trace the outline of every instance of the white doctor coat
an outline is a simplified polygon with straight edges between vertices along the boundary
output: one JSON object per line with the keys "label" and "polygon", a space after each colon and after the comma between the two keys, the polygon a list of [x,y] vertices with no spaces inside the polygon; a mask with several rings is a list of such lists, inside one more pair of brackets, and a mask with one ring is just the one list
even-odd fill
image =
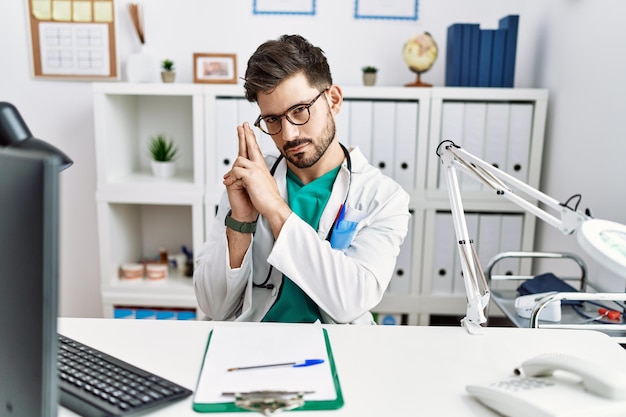
{"label": "white doctor coat", "polygon": [[[210,320],[261,321],[276,299],[284,273],[318,305],[325,323],[347,323],[374,324],[370,310],[380,302],[393,274],[400,246],[406,236],[409,218],[409,195],[400,185],[371,165],[357,147],[350,151],[352,170],[351,176],[345,160],[334,183],[331,196],[322,214],[317,232],[294,213],[289,216],[275,242],[267,221],[260,215],[257,228],[240,267],[231,269],[224,220],[230,208],[226,192],[221,201],[208,239],[196,259],[194,275],[194,290],[200,307]],[[347,194],[347,207],[361,210],[365,216],[359,223],[349,248],[343,250],[333,249],[326,237]],[[283,199],[287,201],[286,175],[287,165],[283,159],[278,165],[274,175]],[[274,285],[273,289],[253,287],[253,283],[260,284],[266,280],[271,264],[273,268],[268,282]],[[277,157],[266,157],[267,166],[272,166]]]}

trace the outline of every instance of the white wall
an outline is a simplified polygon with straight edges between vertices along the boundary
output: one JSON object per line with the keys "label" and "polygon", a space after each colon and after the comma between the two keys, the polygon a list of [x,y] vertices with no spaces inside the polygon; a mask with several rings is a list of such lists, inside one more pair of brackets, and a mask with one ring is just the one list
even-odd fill
{"label": "white wall", "polygon": [[[444,85],[445,35],[447,26],[454,22],[477,22],[484,28],[495,28],[499,18],[507,14],[520,14],[520,22],[515,87],[549,88],[550,98],[542,191],[562,201],[576,193],[583,193],[582,207],[591,207],[595,216],[626,224],[626,194],[622,181],[626,173],[622,160],[626,154],[626,119],[622,114],[626,106],[625,58],[621,57],[626,30],[621,20],[626,12],[626,2],[615,0],[594,1],[590,0],[420,0],[419,21],[357,20],[353,18],[355,0],[317,0],[317,13],[314,17],[258,16],[252,15],[252,1],[192,0],[145,0],[147,43],[157,59],[172,58],[177,64],[177,82],[192,82],[192,56],[194,52],[237,52],[239,75],[243,75],[247,58],[261,42],[285,33],[300,33],[326,50],[336,83],[343,85],[361,84],[360,68],[365,65],[379,66],[378,85],[402,85],[415,79],[400,57],[402,46],[407,37],[428,30],[439,43],[440,57],[423,79],[436,85]],[[97,232],[96,227],[94,134],[90,82],[34,80],[31,73],[27,17],[27,0],[0,1],[0,58],[0,100],[15,104],[35,135],[58,146],[75,160],[75,165],[62,173],[61,217],[60,316],[100,317]],[[119,58],[123,68],[127,56],[139,47],[126,10],[127,0],[119,0],[117,6]],[[563,236],[547,226],[539,225],[538,249],[581,252],[573,238]]]}

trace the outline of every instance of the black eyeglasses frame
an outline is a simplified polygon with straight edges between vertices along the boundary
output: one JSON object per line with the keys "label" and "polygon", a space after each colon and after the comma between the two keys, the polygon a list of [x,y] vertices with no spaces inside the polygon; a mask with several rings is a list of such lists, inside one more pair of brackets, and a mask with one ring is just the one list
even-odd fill
{"label": "black eyeglasses frame", "polygon": [[[310,109],[315,103],[329,88],[328,87],[323,90],[313,99],[309,103],[305,104],[300,103],[292,106],[286,110],[283,114],[279,115],[275,115],[265,116],[266,117],[276,118],[279,120],[284,117],[287,121],[293,125],[297,126],[301,126],[306,124],[310,119]],[[292,111],[300,107],[302,111],[306,110],[308,114],[307,120],[301,123],[294,122],[288,115]],[[253,125],[258,128],[264,133],[273,136],[278,134],[282,132],[282,120],[279,125],[280,127],[278,131],[273,133],[270,133],[264,129],[261,125],[261,121],[264,119],[264,115],[259,115]]]}

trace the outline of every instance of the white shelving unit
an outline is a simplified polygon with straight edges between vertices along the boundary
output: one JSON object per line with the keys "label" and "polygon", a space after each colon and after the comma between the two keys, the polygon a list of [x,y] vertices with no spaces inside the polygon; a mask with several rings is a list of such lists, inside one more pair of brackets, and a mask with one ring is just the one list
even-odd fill
{"label": "white shelving unit", "polygon": [[[105,316],[111,316],[114,306],[197,307],[190,278],[174,276],[163,282],[125,282],[119,279],[118,268],[122,262],[154,255],[160,245],[175,248],[183,243],[198,252],[211,225],[216,205],[224,190],[220,179],[238,152],[235,126],[245,121],[253,122],[258,114],[257,105],[244,100],[242,86],[227,85],[95,83],[93,88],[96,133],[97,191],[102,290]],[[374,165],[400,183],[410,193],[412,214],[409,233],[401,249],[394,278],[376,312],[401,316],[408,324],[428,324],[430,314],[462,315],[465,311],[465,292],[456,282],[456,258],[447,191],[439,185],[439,161],[434,151],[442,139],[449,139],[487,160],[492,157],[501,168],[516,175],[535,188],[539,186],[548,91],[533,89],[362,87],[344,87],[344,105],[337,119],[337,136],[346,146],[359,146]],[[470,227],[474,227],[481,260],[486,260],[504,249],[532,250],[536,219],[512,204],[482,189],[480,185],[462,179],[463,200]],[[157,180],[149,173],[145,147],[149,136],[162,131],[180,141],[179,176],[167,181]],[[276,151],[269,136],[258,134],[263,151]],[[512,272],[530,273],[530,264],[502,265]]]}
{"label": "white shelving unit", "polygon": [[[93,84],[97,175],[97,189],[96,194],[100,252],[100,267],[102,298],[105,317],[112,317],[114,308],[119,306],[197,308],[190,278],[172,269],[166,281],[125,281],[119,279],[119,266],[125,262],[134,262],[157,255],[160,247],[166,247],[170,253],[178,253],[183,244],[192,249],[199,248],[204,239],[204,93],[202,87],[196,85],[142,84],[97,83]],[[174,138],[179,148],[176,175],[170,179],[158,179],[150,173],[147,145],[149,138],[158,133],[163,133]]]}

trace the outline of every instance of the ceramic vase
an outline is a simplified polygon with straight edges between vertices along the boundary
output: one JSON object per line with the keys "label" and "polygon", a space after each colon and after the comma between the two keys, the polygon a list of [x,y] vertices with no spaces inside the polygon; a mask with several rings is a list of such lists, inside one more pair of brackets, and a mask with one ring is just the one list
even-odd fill
{"label": "ceramic vase", "polygon": [[131,54],[127,59],[126,68],[128,81],[133,83],[156,82],[157,80],[159,66],[155,58],[150,53],[148,49],[144,43],[139,52]]}

